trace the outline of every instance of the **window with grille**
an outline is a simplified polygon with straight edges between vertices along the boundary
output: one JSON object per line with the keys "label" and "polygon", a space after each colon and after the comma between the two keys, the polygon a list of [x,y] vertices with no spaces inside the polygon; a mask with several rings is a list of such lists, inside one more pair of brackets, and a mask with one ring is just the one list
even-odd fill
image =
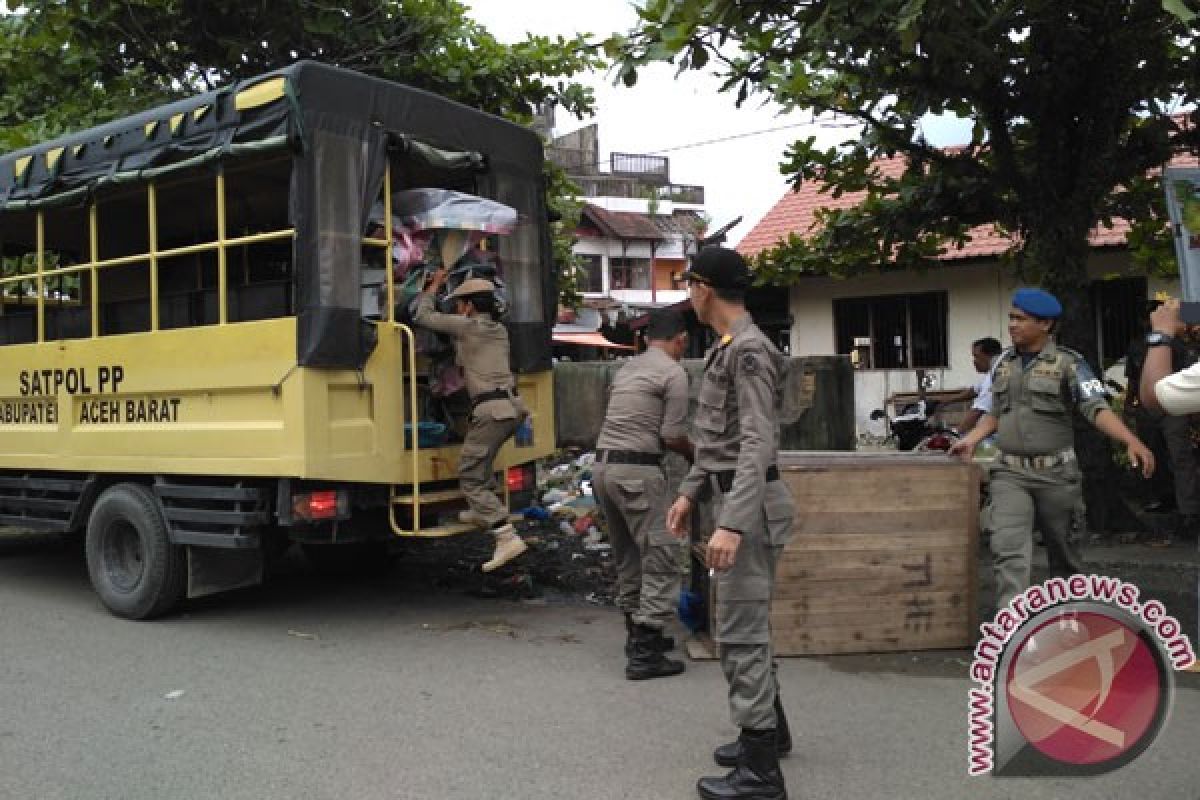
{"label": "window with grille", "polygon": [[1148,316],[1147,291],[1147,281],[1144,276],[1096,281],[1091,285],[1094,312],[1096,317],[1097,351],[1101,369],[1108,368],[1125,355],[1131,343],[1140,340],[1144,332]]}
{"label": "window with grille", "polygon": [[948,367],[947,320],[947,292],[939,291],[926,293],[838,299],[834,301],[834,318],[837,353],[850,355],[857,347],[866,360],[860,363],[862,368],[889,369]]}
{"label": "window with grille", "polygon": [[611,288],[615,290],[632,289],[650,290],[651,286],[651,262],[650,258],[615,257],[610,259],[611,277]]}

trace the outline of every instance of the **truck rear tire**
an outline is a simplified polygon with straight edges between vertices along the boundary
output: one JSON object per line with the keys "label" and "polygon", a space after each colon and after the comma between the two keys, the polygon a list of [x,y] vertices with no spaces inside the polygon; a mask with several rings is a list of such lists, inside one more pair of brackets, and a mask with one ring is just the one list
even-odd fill
{"label": "truck rear tire", "polygon": [[183,547],[171,544],[166,522],[157,498],[149,488],[138,484],[122,483],[109,488],[99,497],[89,517],[86,536],[86,559],[92,584],[104,604],[114,615],[132,619],[147,619],[167,613],[178,603],[184,593],[186,578],[186,556]]}

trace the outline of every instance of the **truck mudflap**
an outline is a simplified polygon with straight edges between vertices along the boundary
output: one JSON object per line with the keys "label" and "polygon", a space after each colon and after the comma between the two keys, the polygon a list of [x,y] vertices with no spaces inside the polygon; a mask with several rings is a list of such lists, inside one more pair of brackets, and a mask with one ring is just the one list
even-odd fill
{"label": "truck mudflap", "polygon": [[187,580],[186,597],[192,599],[235,589],[262,584],[264,576],[264,555],[261,548],[249,549],[233,549],[204,546],[188,546],[187,551]]}

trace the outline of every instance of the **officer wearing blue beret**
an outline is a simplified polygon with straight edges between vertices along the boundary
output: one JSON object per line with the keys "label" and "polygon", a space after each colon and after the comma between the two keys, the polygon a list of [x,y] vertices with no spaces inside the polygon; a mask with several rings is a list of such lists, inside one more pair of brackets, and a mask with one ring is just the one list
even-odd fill
{"label": "officer wearing blue beret", "polygon": [[992,408],[971,432],[954,446],[951,451],[969,460],[979,442],[995,432],[998,452],[990,471],[989,489],[990,499],[983,525],[990,530],[999,610],[1031,584],[1032,531],[1036,520],[1046,546],[1051,574],[1064,577],[1084,570],[1078,547],[1069,538],[1072,514],[1082,500],[1082,477],[1073,446],[1072,407],[1078,410],[1097,429],[1126,446],[1131,463],[1149,477],[1154,469],[1154,456],[1108,407],[1106,389],[1078,352],[1055,344],[1052,334],[1063,309],[1057,297],[1041,289],[1024,287],[1014,292],[1007,322],[1012,345],[999,356],[993,373]]}

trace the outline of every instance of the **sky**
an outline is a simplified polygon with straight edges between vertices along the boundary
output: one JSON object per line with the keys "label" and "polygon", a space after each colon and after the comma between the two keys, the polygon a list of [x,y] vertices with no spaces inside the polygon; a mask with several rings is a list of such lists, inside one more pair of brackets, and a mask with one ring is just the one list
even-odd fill
{"label": "sky", "polygon": [[[854,136],[856,128],[815,124],[809,113],[780,114],[777,106],[763,106],[762,100],[751,98],[738,109],[734,93],[719,93],[720,80],[708,73],[690,71],[676,77],[676,67],[664,64],[642,69],[635,87],[613,86],[613,76],[601,73],[577,77],[578,81],[595,89],[597,116],[581,121],[559,110],[555,134],[567,133],[592,122],[597,123],[602,162],[611,151],[646,154],[660,153],[669,157],[672,183],[705,186],[706,209],[714,230],[741,215],[744,221],[730,232],[729,243],[735,245],[790,187],[778,167],[789,144],[812,134],[824,147]],[[529,34],[570,36],[587,32],[601,38],[611,32],[628,30],[636,24],[636,12],[628,0],[464,0],[472,16],[502,42],[515,42]],[[962,125],[934,122],[926,127],[926,135],[936,145],[962,143],[970,134]],[[740,136],[786,126],[802,126],[749,136]],[[741,137],[718,143],[699,144],[733,136]]]}

